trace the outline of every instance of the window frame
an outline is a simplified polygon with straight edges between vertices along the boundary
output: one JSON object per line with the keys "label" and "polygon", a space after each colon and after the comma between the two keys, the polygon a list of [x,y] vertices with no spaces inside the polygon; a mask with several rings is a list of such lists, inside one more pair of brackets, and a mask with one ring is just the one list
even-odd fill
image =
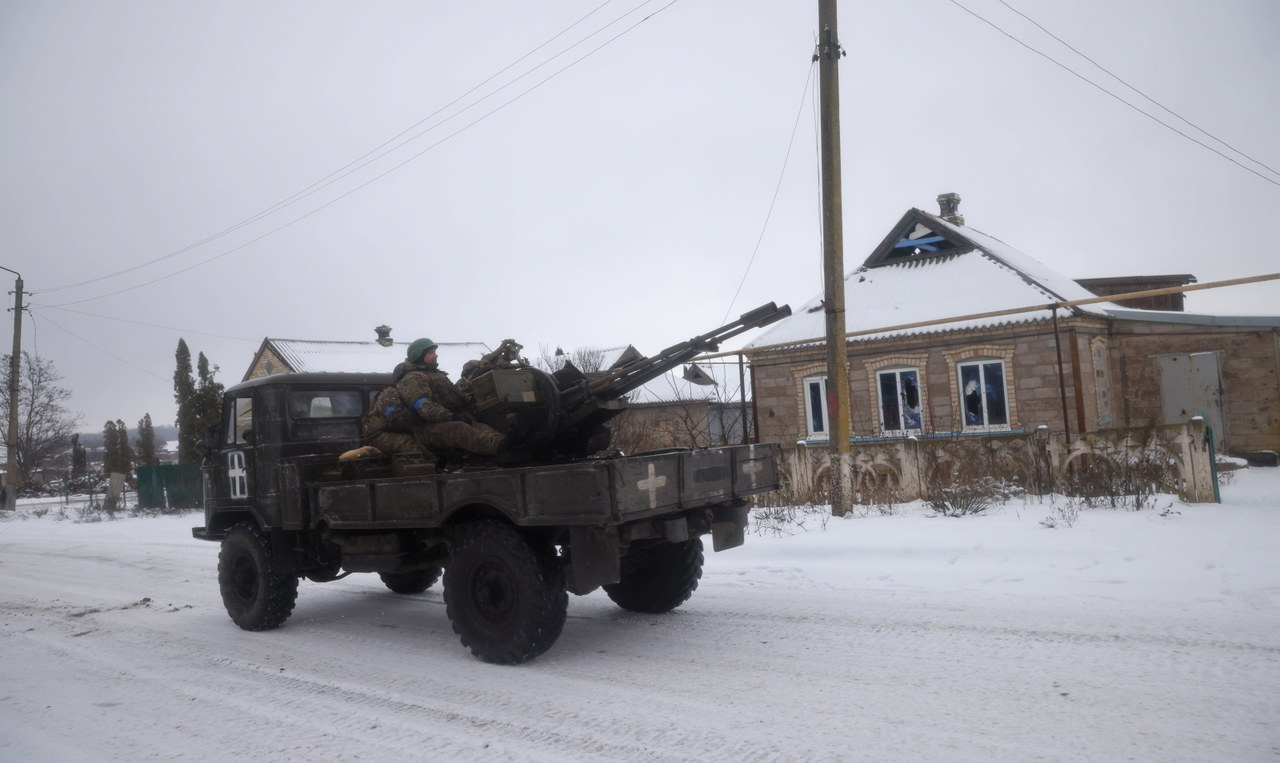
{"label": "window frame", "polygon": [[[830,417],[829,413],[827,375],[823,374],[806,376],[802,380],[802,390],[803,404],[805,416],[806,436],[808,440],[830,441]],[[815,387],[818,393],[817,397],[820,410],[820,422],[816,419],[813,407],[814,393]],[[820,423],[821,427],[815,427],[815,423]]]}
{"label": "window frame", "polygon": [[254,396],[250,393],[227,398],[226,411],[226,430],[224,440],[225,444],[245,446],[251,444],[250,438],[254,424]]}
{"label": "window frame", "polygon": [[[875,388],[877,400],[877,411],[880,433],[884,436],[909,436],[924,433],[924,391],[922,381],[923,375],[919,367],[902,365],[883,368],[875,370]],[[918,421],[915,426],[905,426],[907,417],[903,414],[907,409],[902,400],[903,391],[901,378],[904,373],[914,374],[915,378]],[[897,403],[898,427],[894,428],[887,427],[883,380],[887,376],[893,376],[893,386],[898,398]]]}
{"label": "window frame", "polygon": [[[969,432],[996,431],[1010,431],[1012,415],[1010,403],[1008,365],[1004,358],[984,356],[969,358],[955,363],[959,419],[962,431]],[[968,406],[966,402],[966,393],[965,368],[976,367],[978,371],[978,383],[981,394],[983,422],[970,424]],[[1000,403],[1003,411],[1004,422],[992,423],[991,409],[992,405],[988,397],[989,383],[986,379],[989,365],[1000,367],[1001,395]]]}

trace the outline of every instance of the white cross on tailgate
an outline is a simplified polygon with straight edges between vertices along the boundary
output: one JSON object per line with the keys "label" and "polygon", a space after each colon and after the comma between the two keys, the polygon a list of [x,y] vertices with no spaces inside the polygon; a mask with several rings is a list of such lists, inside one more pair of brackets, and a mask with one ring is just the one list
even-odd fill
{"label": "white cross on tailgate", "polygon": [[648,466],[648,478],[640,481],[636,483],[637,488],[649,492],[649,508],[653,509],[657,507],[657,490],[666,485],[667,479],[665,476],[657,475],[655,465],[651,462]]}

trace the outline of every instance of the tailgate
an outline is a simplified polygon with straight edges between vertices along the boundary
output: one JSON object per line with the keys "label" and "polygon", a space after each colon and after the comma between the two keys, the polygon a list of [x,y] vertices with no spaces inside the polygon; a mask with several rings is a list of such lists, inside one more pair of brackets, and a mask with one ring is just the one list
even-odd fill
{"label": "tailgate", "polygon": [[774,490],[778,485],[776,444],[767,443],[696,450],[688,450],[627,457],[610,463],[619,520],[624,522],[683,509],[722,504],[744,497]]}

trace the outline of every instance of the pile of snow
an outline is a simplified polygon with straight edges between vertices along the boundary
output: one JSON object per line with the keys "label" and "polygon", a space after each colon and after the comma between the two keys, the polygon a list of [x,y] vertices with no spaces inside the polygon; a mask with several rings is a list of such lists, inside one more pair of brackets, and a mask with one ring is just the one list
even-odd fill
{"label": "pile of snow", "polygon": [[57,521],[58,510],[0,523],[0,760],[405,760],[431,756],[467,760],[1268,760],[1280,751],[1280,469],[1248,469],[1223,488],[1223,504],[1186,505],[1164,498],[1150,511],[1085,509],[1071,527],[1046,528],[1051,503],[1011,503],[965,519],[936,517],[917,504],[894,513],[839,520],[810,515],[803,531],[749,536],[745,547],[709,556],[700,588],[684,607],[661,617],[623,612],[599,592],[571,599],[565,633],[547,654],[521,667],[494,667],[473,659],[452,634],[438,587],[416,596],[394,596],[369,574],[326,584],[303,583],[296,612],[282,630],[264,633],[241,632],[225,616],[216,586],[216,545],[190,539],[199,515],[96,522]]}

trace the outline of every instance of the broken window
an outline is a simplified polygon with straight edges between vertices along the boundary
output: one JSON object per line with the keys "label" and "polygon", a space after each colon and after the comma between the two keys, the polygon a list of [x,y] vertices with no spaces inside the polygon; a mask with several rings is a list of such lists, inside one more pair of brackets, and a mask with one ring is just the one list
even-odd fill
{"label": "broken window", "polygon": [[1005,382],[1005,369],[1003,360],[985,360],[958,364],[958,370],[964,428],[998,428],[1007,427],[1009,423]]}
{"label": "broken window", "polygon": [[805,402],[805,411],[807,423],[807,434],[810,439],[829,439],[828,421],[827,390],[827,378],[823,377],[809,377],[803,380],[803,390]]}
{"label": "broken window", "polygon": [[919,432],[922,428],[922,408],[918,369],[881,370],[878,374],[878,383],[880,403],[881,429],[884,434]]}

